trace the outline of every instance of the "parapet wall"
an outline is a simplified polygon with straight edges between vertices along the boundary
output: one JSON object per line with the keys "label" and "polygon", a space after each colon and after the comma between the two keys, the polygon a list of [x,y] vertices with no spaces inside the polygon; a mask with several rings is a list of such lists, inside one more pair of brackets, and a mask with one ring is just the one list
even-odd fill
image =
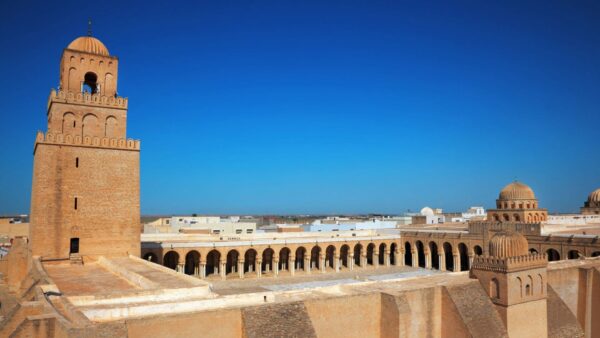
{"label": "parapet wall", "polygon": [[79,135],[71,135],[59,134],[45,133],[41,131],[38,131],[35,142],[34,151],[38,144],[49,144],[68,145],[89,147],[104,148],[122,149],[139,151],[141,146],[140,140],[128,139],[122,139],[103,137],[104,138],[86,136],[82,137]]}
{"label": "parapet wall", "polygon": [[472,269],[491,271],[505,273],[518,271],[526,269],[542,268],[547,266],[547,254],[528,254],[526,255],[504,258],[489,256],[475,256],[472,265]]}
{"label": "parapet wall", "polygon": [[66,92],[61,90],[57,91],[52,89],[48,99],[47,109],[49,109],[52,103],[66,103],[68,104],[73,103],[114,108],[123,109],[128,109],[128,100],[127,98],[111,96],[105,96],[97,94]]}

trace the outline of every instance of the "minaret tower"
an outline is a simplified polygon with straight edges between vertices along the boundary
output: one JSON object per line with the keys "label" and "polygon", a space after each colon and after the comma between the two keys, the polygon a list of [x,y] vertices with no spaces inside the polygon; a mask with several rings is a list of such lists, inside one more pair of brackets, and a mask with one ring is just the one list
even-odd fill
{"label": "minaret tower", "polygon": [[86,36],[80,37],[71,42],[63,52],[60,64],[59,90],[51,90],[47,106],[47,132],[38,132],[35,143],[30,225],[30,237],[32,254],[47,259],[72,258],[140,254],[139,142],[126,138],[128,99],[117,96],[118,58],[110,55],[108,50],[101,41],[91,36],[91,29]]}
{"label": "minaret tower", "polygon": [[[470,274],[472,278],[477,278],[490,297],[505,324],[509,337],[547,337],[547,258],[545,254],[531,254],[528,250],[528,240],[522,235],[512,231],[503,230],[498,232],[489,240],[489,256],[478,256],[474,258]],[[539,316],[531,314],[540,314]]]}

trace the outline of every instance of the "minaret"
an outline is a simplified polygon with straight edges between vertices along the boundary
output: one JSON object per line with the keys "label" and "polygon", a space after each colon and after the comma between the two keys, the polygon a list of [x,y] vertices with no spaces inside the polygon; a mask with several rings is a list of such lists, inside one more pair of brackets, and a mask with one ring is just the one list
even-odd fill
{"label": "minaret", "polygon": [[475,256],[470,273],[472,278],[477,278],[491,299],[504,322],[510,337],[547,337],[547,259],[545,254],[529,254],[528,249],[528,243],[526,238],[521,234],[511,231],[502,230],[498,232],[489,240],[489,256]]}
{"label": "minaret", "polygon": [[87,256],[140,255],[139,142],[126,138],[128,99],[117,96],[118,58],[110,55],[108,50],[101,41],[91,36],[91,30],[88,36],[80,37],[71,42],[62,54],[59,76],[60,89],[51,91],[47,106],[47,132],[38,132],[34,148],[34,163],[31,206],[30,231],[31,250],[34,256],[57,259]]}

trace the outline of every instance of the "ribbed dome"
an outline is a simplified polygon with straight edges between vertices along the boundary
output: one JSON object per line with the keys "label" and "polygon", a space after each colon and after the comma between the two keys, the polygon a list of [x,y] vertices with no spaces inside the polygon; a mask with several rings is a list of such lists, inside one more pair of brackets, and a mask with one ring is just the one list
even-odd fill
{"label": "ribbed dome", "polygon": [[519,233],[511,231],[499,231],[491,239],[489,245],[489,256],[498,257],[502,258],[526,255],[528,254],[528,242],[526,238]]}
{"label": "ribbed dome", "polygon": [[89,36],[82,36],[74,40],[68,45],[67,49],[70,49],[100,55],[109,56],[109,52],[105,45],[99,40],[93,37]]}
{"label": "ribbed dome", "polygon": [[593,203],[591,202],[600,203],[600,188],[590,193],[590,195],[588,197],[588,202]]}
{"label": "ribbed dome", "polygon": [[502,189],[499,195],[499,199],[503,200],[526,199],[536,199],[533,190],[527,185],[516,181],[509,184]]}

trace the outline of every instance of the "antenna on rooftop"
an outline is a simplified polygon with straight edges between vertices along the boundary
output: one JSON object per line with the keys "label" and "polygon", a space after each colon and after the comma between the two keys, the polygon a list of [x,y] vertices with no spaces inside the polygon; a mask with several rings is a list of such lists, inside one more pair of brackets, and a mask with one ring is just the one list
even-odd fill
{"label": "antenna on rooftop", "polygon": [[92,36],[92,22],[91,18],[88,18],[88,30],[87,34],[88,36]]}

